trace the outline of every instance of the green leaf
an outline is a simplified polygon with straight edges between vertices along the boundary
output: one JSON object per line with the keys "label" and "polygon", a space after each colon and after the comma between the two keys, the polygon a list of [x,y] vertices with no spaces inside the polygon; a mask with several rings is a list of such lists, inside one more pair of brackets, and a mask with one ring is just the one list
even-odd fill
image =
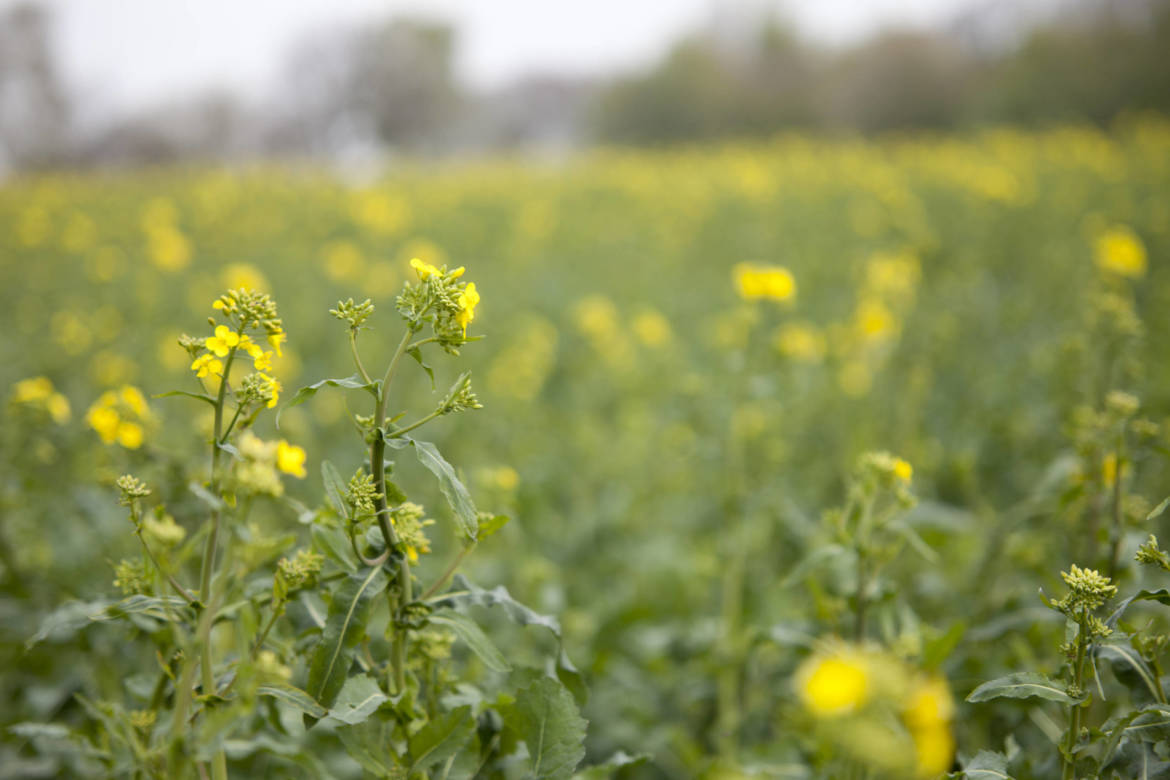
{"label": "green leaf", "polygon": [[430,379],[432,392],[435,388],[435,380],[433,368],[423,361],[420,347],[413,347],[406,352],[424,369]]}
{"label": "green leaf", "polygon": [[328,718],[350,725],[355,725],[365,721],[389,698],[372,678],[363,674],[346,679],[333,707],[328,714]]}
{"label": "green leaf", "polygon": [[433,444],[407,437],[386,440],[387,445],[399,449],[412,445],[419,462],[438,478],[441,491],[454,512],[461,531],[467,538],[473,540],[477,539],[478,521],[478,514],[466,488],[458,478],[453,468],[443,457]]}
{"label": "green leaf", "polygon": [[123,616],[139,614],[158,619],[168,621],[177,616],[184,619],[193,617],[187,601],[177,596],[151,597],[140,595],[135,595],[110,605],[103,613],[93,616],[93,620],[102,620],[115,619]]}
{"label": "green leaf", "polygon": [[65,726],[60,724],[48,723],[23,722],[10,725],[6,729],[10,734],[27,739],[44,738],[54,740],[67,740],[70,736],[70,730]]}
{"label": "green leaf", "polygon": [[1146,518],[1146,522],[1150,522],[1160,516],[1170,505],[1170,496],[1161,501],[1154,509],[1150,511]]}
{"label": "green leaf", "polygon": [[324,717],[328,714],[327,710],[316,702],[308,693],[301,689],[287,684],[260,685],[257,689],[257,694],[271,697],[290,705],[313,718],[319,719]]}
{"label": "green leaf", "polygon": [[362,574],[352,575],[345,579],[334,593],[324,630],[311,659],[306,690],[323,707],[330,707],[336,699],[346,680],[356,646],[364,634],[371,601],[386,584],[387,578],[379,566]]}
{"label": "green leaf", "polygon": [[470,617],[452,610],[442,610],[429,615],[429,622],[449,627],[472,651],[491,671],[502,672],[510,671],[511,667],[501,653],[477,624]]}
{"label": "green leaf", "polygon": [[551,632],[558,641],[557,676],[572,692],[578,703],[584,704],[588,697],[588,692],[583,678],[569,658],[563,647],[563,637],[559,621],[554,617],[540,614],[512,598],[505,586],[499,586],[489,591],[474,585],[463,574],[455,574],[450,595],[437,600],[435,606],[456,608],[471,605],[487,607],[500,607],[509,620],[522,626],[537,625]]}
{"label": "green leaf", "polygon": [[1130,597],[1122,601],[1106,621],[1106,625],[1110,627],[1115,627],[1118,621],[1126,610],[1135,602],[1148,600],[1157,601],[1162,604],[1170,606],[1170,590],[1164,588],[1156,590],[1142,590]]}
{"label": "green leaf", "polygon": [[614,772],[623,767],[639,765],[650,760],[651,756],[646,754],[631,755],[619,750],[603,763],[587,767],[573,775],[574,780],[607,780],[613,777]]}
{"label": "green leaf", "polygon": [[455,755],[470,739],[475,729],[475,721],[471,714],[471,706],[463,706],[432,719],[409,739],[409,754],[412,761],[409,773],[420,772]]}
{"label": "green leaf", "polygon": [[478,520],[478,539],[482,540],[494,534],[503,528],[510,520],[509,515],[500,514],[492,515],[482,514]]}
{"label": "green leaf", "polygon": [[[395,773],[397,768],[393,753],[387,751],[380,738],[381,724],[367,722],[356,726],[348,726],[337,729],[337,734],[350,756],[367,771],[379,778],[404,777],[402,773]],[[390,759],[391,763],[384,763],[384,757]]]}
{"label": "green leaf", "polygon": [[1001,753],[984,750],[980,750],[964,767],[963,776],[969,780],[1013,780],[1008,772],[1008,758]]}
{"label": "green leaf", "polygon": [[1012,674],[984,683],[976,688],[967,698],[968,702],[980,702],[998,698],[1039,698],[1066,704],[1073,704],[1084,700],[1084,696],[1077,698],[1070,697],[1062,684],[1038,673],[1032,672],[1021,672]]}
{"label": "green leaf", "polygon": [[276,424],[279,429],[280,416],[284,410],[300,405],[312,397],[321,389],[325,387],[337,387],[345,389],[359,389],[368,390],[376,399],[380,382],[376,381],[367,383],[359,375],[355,374],[349,377],[341,379],[325,379],[299,389],[288,403],[279,410],[276,417]]}
{"label": "green leaf", "polygon": [[532,775],[538,778],[568,778],[585,755],[584,741],[587,723],[579,714],[572,695],[559,681],[548,677],[540,677],[527,687],[517,692],[516,701],[500,710],[506,726],[516,733],[527,745]]}
{"label": "green leaf", "polygon": [[326,498],[339,518],[348,518],[349,514],[348,507],[345,498],[348,490],[345,482],[336,468],[329,460],[322,460],[321,469]]}
{"label": "green leaf", "polygon": [[826,544],[818,547],[812,552],[801,560],[779,584],[780,589],[787,588],[800,581],[809,573],[825,562],[850,554],[849,550],[838,544]]}
{"label": "green leaf", "polygon": [[955,622],[941,635],[925,642],[922,653],[922,666],[929,670],[938,669],[946,660],[958,645],[966,631],[966,623],[960,620]]}
{"label": "green leaf", "polygon": [[1133,741],[1163,744],[1170,740],[1170,706],[1161,704],[1155,704],[1144,707],[1123,731],[1126,738]]}
{"label": "green leaf", "polygon": [[[1162,696],[1162,692],[1154,673],[1149,667],[1143,658],[1129,645],[1122,640],[1114,640],[1103,643],[1095,649],[1098,654],[1110,659],[1117,665],[1134,673],[1139,678],[1149,691],[1152,698],[1156,700]],[[1118,678],[1127,683],[1124,673],[1118,673]]]}
{"label": "green leaf", "polygon": [[201,484],[194,482],[188,484],[189,490],[213,511],[222,511],[226,508],[223,500],[209,491]]}
{"label": "green leaf", "polygon": [[214,407],[217,405],[217,400],[209,395],[189,392],[178,390],[173,390],[164,393],[153,395],[152,398],[162,398],[180,396],[187,397],[203,401]]}
{"label": "green leaf", "polygon": [[90,602],[71,601],[67,602],[50,613],[43,619],[37,632],[25,642],[26,649],[30,649],[40,642],[47,640],[61,642],[70,640],[82,629],[87,626],[112,603],[103,599]]}
{"label": "green leaf", "polygon": [[342,529],[319,522],[314,522],[310,529],[310,534],[315,547],[332,560],[351,572],[356,572],[359,568],[358,560],[353,553],[351,545],[345,533]]}

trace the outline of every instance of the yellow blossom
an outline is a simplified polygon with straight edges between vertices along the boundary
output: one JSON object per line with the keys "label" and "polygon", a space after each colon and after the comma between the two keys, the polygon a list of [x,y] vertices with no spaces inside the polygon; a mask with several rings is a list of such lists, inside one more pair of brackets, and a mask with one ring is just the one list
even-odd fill
{"label": "yellow blossom", "polygon": [[223,357],[227,356],[229,352],[240,344],[240,335],[224,325],[220,325],[216,327],[214,335],[206,340],[206,348],[214,353],[217,357]]}
{"label": "yellow blossom", "polygon": [[795,279],[789,270],[780,266],[757,266],[743,262],[734,267],[733,272],[738,292],[741,298],[748,300],[764,298],[780,302],[788,301],[796,295]]}
{"label": "yellow blossom", "polygon": [[67,398],[56,391],[51,381],[47,377],[41,376],[22,380],[14,384],[11,398],[13,403],[42,408],[47,412],[55,423],[62,424],[68,421],[71,415],[71,409]]}
{"label": "yellow blossom", "polygon": [[287,339],[286,333],[281,329],[268,334],[267,339],[268,343],[273,347],[278,357],[283,357],[281,346]]}
{"label": "yellow blossom", "polygon": [[118,424],[116,431],[116,437],[119,444],[128,449],[138,449],[142,444],[144,440],[144,432],[142,426],[136,423],[123,421]]}
{"label": "yellow blossom", "polygon": [[632,321],[632,328],[635,334],[642,343],[649,347],[661,347],[670,341],[672,334],[670,323],[666,317],[657,311],[648,309],[639,313]]}
{"label": "yellow blossom", "polygon": [[299,478],[306,478],[306,472],[304,465],[306,458],[306,452],[302,447],[290,444],[284,440],[280,440],[277,447],[276,457],[278,469],[285,473],[291,474]]}
{"label": "yellow blossom", "polygon": [[460,309],[456,316],[457,323],[462,327],[464,337],[466,337],[467,325],[474,320],[474,309],[481,299],[476,289],[475,283],[472,282],[467,284],[463,292],[461,292],[457,300]]}
{"label": "yellow blossom", "polygon": [[417,273],[420,280],[424,281],[433,276],[440,276],[441,272],[435,266],[425,262],[416,257],[410,260],[410,265]]}
{"label": "yellow blossom", "polygon": [[259,354],[253,354],[254,366],[258,371],[269,371],[273,369],[271,363],[274,353],[271,351],[259,351]]}
{"label": "yellow blossom", "polygon": [[893,465],[893,475],[904,483],[909,483],[912,477],[913,471],[912,465],[908,462],[900,458],[896,458]]}
{"label": "yellow blossom", "polygon": [[223,371],[223,363],[212,354],[208,353],[200,356],[193,361],[190,368],[197,372],[197,378],[203,378],[209,376],[221,376]]}
{"label": "yellow blossom", "polygon": [[266,383],[271,396],[266,404],[267,408],[273,408],[278,404],[279,396],[282,387],[278,380],[262,372],[257,373]]}
{"label": "yellow blossom", "polygon": [[930,728],[911,732],[914,744],[917,772],[922,777],[936,777],[950,769],[954,760],[955,742],[949,725],[941,725]]}
{"label": "yellow blossom", "polygon": [[457,279],[463,276],[465,272],[465,267],[461,266],[447,273],[450,279]]}
{"label": "yellow blossom", "polygon": [[843,650],[830,655],[811,658],[798,670],[796,679],[798,694],[810,712],[819,717],[835,717],[856,711],[867,702],[870,690],[870,673],[868,661],[862,654],[851,650]]}
{"label": "yellow blossom", "polygon": [[106,406],[96,406],[88,411],[86,419],[89,425],[96,431],[103,442],[109,444],[114,442],[117,438],[120,420],[116,410]]}
{"label": "yellow blossom", "polygon": [[1130,278],[1139,278],[1145,274],[1147,266],[1147,255],[1145,247],[1138,236],[1129,227],[1117,226],[1106,231],[1097,238],[1095,249],[1095,263],[1101,270]]}
{"label": "yellow blossom", "polygon": [[934,728],[950,722],[954,715],[954,702],[945,680],[939,677],[931,677],[919,681],[914,687],[907,699],[903,712],[903,718],[910,730],[922,730]]}

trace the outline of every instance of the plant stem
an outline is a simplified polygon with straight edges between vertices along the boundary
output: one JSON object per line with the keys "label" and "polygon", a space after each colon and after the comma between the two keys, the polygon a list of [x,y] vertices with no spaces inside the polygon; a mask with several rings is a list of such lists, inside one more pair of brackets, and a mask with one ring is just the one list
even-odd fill
{"label": "plant stem", "polygon": [[436,593],[440,588],[444,586],[457,569],[464,559],[476,548],[476,542],[472,542],[468,545],[463,547],[440,577],[420,596],[420,600],[425,601]]}
{"label": "plant stem", "polygon": [[1112,512],[1111,543],[1108,576],[1110,580],[1115,580],[1120,560],[1123,525],[1123,497],[1122,480],[1124,448],[1124,432],[1119,433],[1114,454],[1115,462],[1111,508]]}
{"label": "plant stem", "polygon": [[855,598],[854,640],[861,643],[865,638],[868,605],[869,573],[868,560],[870,521],[874,498],[870,497],[865,503],[855,533],[855,548],[857,559],[857,586]]}
{"label": "plant stem", "polygon": [[349,331],[349,341],[352,355],[357,369],[364,382],[368,384],[372,383],[372,379],[366,370],[358,352],[356,345],[356,332],[352,327]]}
{"label": "plant stem", "polygon": [[395,430],[388,434],[388,438],[396,438],[402,436],[408,432],[418,428],[441,415],[442,411],[436,411],[405,427]]}
{"label": "plant stem", "polygon": [[[1075,765],[1072,759],[1072,753],[1077,743],[1081,726],[1081,702],[1070,703],[1069,718],[1069,726],[1066,734],[1063,758],[1064,762],[1062,780],[1075,780]],[[1073,675],[1074,689],[1079,692],[1083,690],[1084,664],[1087,647],[1086,625],[1089,617],[1088,610],[1082,609],[1082,618],[1078,626],[1076,654],[1073,666]]]}

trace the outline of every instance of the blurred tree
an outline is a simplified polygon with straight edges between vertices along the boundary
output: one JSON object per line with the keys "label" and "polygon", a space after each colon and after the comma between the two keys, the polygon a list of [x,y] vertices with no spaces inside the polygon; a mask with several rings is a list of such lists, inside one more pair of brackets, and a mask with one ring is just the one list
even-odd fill
{"label": "blurred tree", "polygon": [[42,7],[31,3],[20,3],[0,13],[0,169],[8,166],[20,169],[46,167],[60,162],[66,153],[69,139],[69,106],[56,69],[50,45],[50,17]]}

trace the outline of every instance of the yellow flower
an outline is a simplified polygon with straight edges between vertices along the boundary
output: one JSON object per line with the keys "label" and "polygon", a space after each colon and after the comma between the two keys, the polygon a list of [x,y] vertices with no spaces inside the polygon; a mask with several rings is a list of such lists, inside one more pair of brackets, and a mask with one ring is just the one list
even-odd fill
{"label": "yellow flower", "polygon": [[461,266],[447,273],[450,279],[457,279],[463,276],[465,272],[465,267]]}
{"label": "yellow flower", "polygon": [[203,378],[209,376],[221,376],[223,369],[223,363],[213,355],[209,353],[200,356],[193,361],[190,368],[197,372],[197,378]]}
{"label": "yellow flower", "polygon": [[637,314],[632,323],[632,328],[635,334],[642,343],[649,347],[659,347],[668,343],[672,337],[672,332],[669,320],[659,312],[652,309],[647,309]]}
{"label": "yellow flower", "polygon": [[258,375],[266,382],[271,394],[271,396],[266,405],[267,408],[273,408],[277,405],[279,398],[279,394],[282,389],[282,387],[278,380],[262,372],[258,372]]}
{"label": "yellow flower", "polygon": [[949,725],[941,725],[927,729],[911,732],[915,749],[917,772],[922,777],[936,777],[951,768],[954,756],[955,742]]}
{"label": "yellow flower", "polygon": [[103,442],[109,444],[116,441],[120,419],[116,410],[107,406],[98,406],[89,409],[86,419],[89,425],[96,431]]}
{"label": "yellow flower", "polygon": [[462,328],[464,337],[466,337],[467,325],[474,320],[474,309],[481,299],[476,289],[475,283],[472,282],[467,284],[463,292],[461,292],[457,300],[460,310],[456,315],[456,319],[458,323]]}
{"label": "yellow flower", "polygon": [[215,330],[215,334],[207,339],[205,344],[207,349],[211,351],[218,357],[223,357],[227,356],[229,352],[240,344],[240,335],[224,325],[218,325]]}
{"label": "yellow flower", "polygon": [[302,447],[290,444],[282,439],[278,444],[276,457],[278,469],[285,473],[291,474],[299,478],[306,478],[306,471],[304,465],[306,458],[306,452]]}
{"label": "yellow flower", "polygon": [[47,400],[53,394],[54,390],[51,380],[43,376],[17,381],[13,387],[13,401],[17,403],[30,403]]}
{"label": "yellow flower", "polygon": [[259,351],[258,354],[253,354],[254,366],[258,371],[269,371],[273,369],[271,363],[274,353],[271,351]]}
{"label": "yellow flower", "polygon": [[858,305],[856,316],[857,326],[863,337],[869,341],[878,341],[894,333],[897,327],[897,323],[893,315],[885,305],[877,299],[869,298],[861,301]]}
{"label": "yellow flower", "polygon": [[138,423],[122,421],[118,425],[116,431],[117,442],[128,449],[137,449],[142,445],[144,438],[144,432],[142,427]]}
{"label": "yellow flower", "polygon": [[1117,226],[1106,231],[1097,238],[1095,249],[1095,263],[1101,270],[1130,278],[1139,278],[1145,274],[1147,266],[1147,255],[1146,250],[1139,237],[1127,227]]}
{"label": "yellow flower", "polygon": [[791,300],[796,294],[795,279],[789,270],[780,266],[757,266],[741,262],[732,270],[740,297],[747,300],[764,298],[781,302]]}
{"label": "yellow flower", "polygon": [[851,650],[843,650],[831,655],[814,657],[805,662],[797,673],[796,679],[798,694],[810,712],[819,717],[834,717],[857,711],[867,702],[870,690],[870,673],[868,661],[862,654]]}
{"label": "yellow flower", "polygon": [[410,265],[418,274],[420,280],[424,281],[433,276],[440,276],[441,272],[434,266],[421,260],[417,257],[410,260]]}
{"label": "yellow flower", "polygon": [[54,421],[59,424],[63,424],[69,420],[71,416],[71,409],[67,398],[59,393],[55,393],[45,401],[45,407]]}
{"label": "yellow flower", "polygon": [[893,475],[904,483],[909,483],[912,477],[913,471],[912,465],[908,462],[900,458],[896,458],[893,465]]}
{"label": "yellow flower", "polygon": [[287,338],[286,334],[282,329],[268,334],[267,339],[268,343],[273,347],[278,357],[282,357],[283,355],[281,348],[281,344],[288,339]]}
{"label": "yellow flower", "polygon": [[931,677],[919,681],[909,695],[903,710],[903,717],[910,730],[923,730],[935,728],[950,722],[954,714],[954,702],[945,680],[940,677]]}

